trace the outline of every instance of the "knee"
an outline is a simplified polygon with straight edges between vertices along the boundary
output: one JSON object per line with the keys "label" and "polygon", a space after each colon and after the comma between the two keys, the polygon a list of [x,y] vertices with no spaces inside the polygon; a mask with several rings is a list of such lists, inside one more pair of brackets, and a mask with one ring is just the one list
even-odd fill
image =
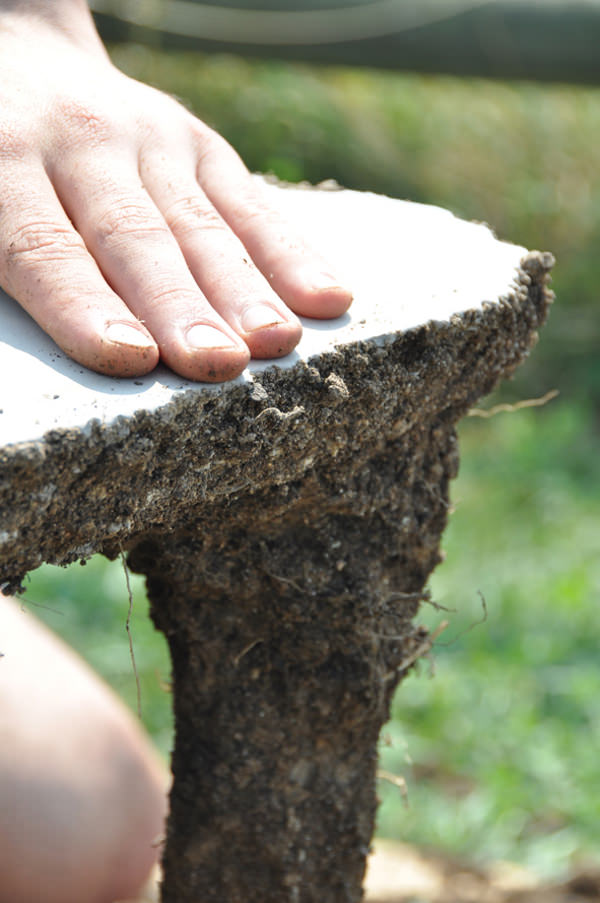
{"label": "knee", "polygon": [[[2,789],[2,811],[10,817],[0,816],[0,903],[112,903],[117,900],[134,898],[145,883],[159,853],[158,840],[164,829],[166,795],[163,778],[134,733],[119,723],[97,726],[94,737],[95,750],[69,774],[52,767],[36,772],[28,768],[19,776],[0,774]],[[12,778],[9,790],[5,778]]]}
{"label": "knee", "polygon": [[155,839],[163,832],[166,809],[166,774],[136,719],[76,655],[28,615],[2,600],[0,604],[0,624],[5,655],[0,661],[0,903],[108,903],[137,895],[159,854]]}

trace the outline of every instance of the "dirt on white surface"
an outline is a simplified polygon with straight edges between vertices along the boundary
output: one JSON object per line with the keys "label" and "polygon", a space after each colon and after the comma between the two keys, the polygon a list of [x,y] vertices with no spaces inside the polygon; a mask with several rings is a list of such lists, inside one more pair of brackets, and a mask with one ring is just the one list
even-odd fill
{"label": "dirt on white surface", "polygon": [[[562,883],[547,884],[522,867],[508,862],[498,862],[479,868],[407,845],[379,839],[374,846],[374,852],[370,857],[365,884],[365,903],[596,903],[600,903],[600,867],[583,870]],[[159,903],[158,883],[161,875],[157,869],[142,896],[135,901],[121,901],[121,903]]]}

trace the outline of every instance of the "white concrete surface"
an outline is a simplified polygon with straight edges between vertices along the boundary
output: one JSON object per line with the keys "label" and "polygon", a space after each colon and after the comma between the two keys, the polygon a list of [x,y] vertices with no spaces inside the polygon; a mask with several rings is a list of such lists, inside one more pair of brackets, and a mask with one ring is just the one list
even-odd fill
{"label": "white concrete surface", "polygon": [[[315,191],[267,186],[270,194],[308,239],[327,256],[336,272],[343,274],[356,296],[350,312],[336,321],[304,320],[304,335],[296,351],[282,360],[253,362],[236,382],[250,382],[254,373],[271,366],[288,367],[341,345],[375,337],[380,340],[432,320],[448,320],[452,314],[481,306],[482,302],[494,302],[509,293],[525,249],[497,241],[486,226],[463,222],[442,209],[384,198],[372,194],[332,190]],[[156,409],[183,391],[227,392],[227,385],[190,384],[161,365],[149,376],[135,380],[106,377],[86,370],[66,357],[15,302],[0,291],[0,446],[37,439],[50,429],[82,427],[94,418],[107,423],[121,415],[130,415],[140,409]]]}

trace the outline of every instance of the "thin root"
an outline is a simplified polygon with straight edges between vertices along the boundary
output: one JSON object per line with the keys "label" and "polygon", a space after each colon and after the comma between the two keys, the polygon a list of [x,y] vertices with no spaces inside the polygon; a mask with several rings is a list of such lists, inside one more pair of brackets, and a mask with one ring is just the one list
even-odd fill
{"label": "thin root", "polygon": [[449,621],[443,620],[432,633],[427,636],[423,642],[419,644],[413,652],[404,659],[399,664],[394,670],[389,672],[383,677],[386,682],[396,677],[398,673],[406,670],[414,664],[418,660],[428,654],[431,650],[435,641],[449,625]]}
{"label": "thin root", "polygon": [[126,582],[129,604],[127,617],[125,625],[129,643],[130,656],[135,677],[136,684],[137,704],[137,713],[140,721],[142,718],[141,689],[139,675],[136,663],[130,626],[131,618],[133,610],[133,597],[129,577],[129,572],[126,561],[124,551],[120,545],[120,555]]}
{"label": "thin root", "polygon": [[408,790],[406,781],[403,777],[382,769],[378,769],[376,775],[377,779],[385,781],[396,787],[400,790],[405,805],[408,806]]}
{"label": "thin root", "polygon": [[523,400],[514,404],[500,404],[488,409],[481,409],[475,408],[470,410],[466,415],[470,417],[490,418],[504,412],[514,412],[524,408],[538,407],[546,404],[555,398],[560,394],[558,390],[554,389],[549,391],[543,396],[539,398]]}

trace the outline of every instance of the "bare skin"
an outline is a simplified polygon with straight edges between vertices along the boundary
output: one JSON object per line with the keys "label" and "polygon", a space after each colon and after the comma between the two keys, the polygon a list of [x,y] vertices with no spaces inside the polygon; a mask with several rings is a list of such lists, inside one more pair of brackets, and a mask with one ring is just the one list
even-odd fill
{"label": "bare skin", "polygon": [[301,326],[296,315],[323,318],[337,317],[351,305],[351,294],[330,271],[327,262],[306,246],[265,202],[258,187],[231,146],[171,98],[124,75],[112,65],[97,35],[85,0],[0,0],[0,285],[19,302],[68,355],[92,369],[117,376],[142,375],[152,370],[160,357],[175,371],[191,380],[220,381],[236,377],[252,358],[278,357],[289,353],[300,339]]}
{"label": "bare skin", "polygon": [[0,777],[0,903],[106,903],[134,897],[144,883],[160,851],[157,842],[163,832],[166,804],[164,769],[133,716],[75,654],[15,602],[0,596]]}

